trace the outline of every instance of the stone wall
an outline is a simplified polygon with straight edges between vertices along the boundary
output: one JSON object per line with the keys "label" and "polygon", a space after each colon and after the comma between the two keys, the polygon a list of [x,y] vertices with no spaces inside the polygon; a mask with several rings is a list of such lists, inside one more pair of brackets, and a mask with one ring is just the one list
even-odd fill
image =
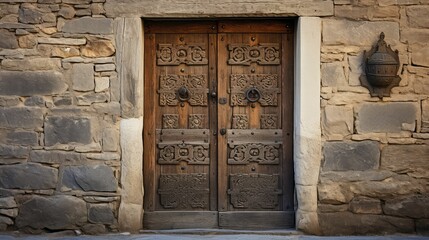
{"label": "stone wall", "polygon": [[57,231],[71,229],[80,229],[85,233],[92,234],[118,230],[118,212],[120,201],[119,185],[120,173],[120,146],[119,142],[120,102],[120,86],[116,70],[114,20],[105,17],[104,0],[0,0],[0,231],[18,229],[33,233],[44,231]]}
{"label": "stone wall", "polygon": [[[322,145],[319,139],[307,139],[307,133],[318,133],[319,128],[313,125],[316,111],[307,112],[300,106],[295,105],[295,112],[305,117],[305,121],[295,119],[304,131],[296,133],[303,143],[296,153],[295,165],[298,201],[297,228],[311,233],[338,234],[428,233],[429,225],[429,40],[429,0],[256,0],[252,3],[226,0],[191,0],[184,2],[173,0],[0,0],[0,231],[18,229],[33,233],[77,229],[90,234],[121,230],[137,230],[141,227],[142,199],[142,86],[142,24],[140,18],[167,17],[171,18],[202,17],[321,17],[322,26],[321,59],[321,111]],[[362,74],[363,50],[369,50],[375,44],[381,31],[385,33],[387,42],[400,52],[400,86],[392,89],[392,96],[381,99],[370,96],[368,90],[360,85],[359,78]],[[299,54],[313,54],[305,47]],[[299,88],[307,93],[305,85]],[[323,158],[318,157],[322,147]],[[320,173],[317,189],[315,184]],[[306,63],[301,63],[303,72]]]}
{"label": "stone wall", "polygon": [[[321,88],[323,156],[318,188],[318,209],[320,226],[324,234],[364,234],[413,233],[428,234],[429,224],[429,43],[429,1],[371,0],[362,1],[344,0],[335,0],[334,17],[322,18],[321,81]],[[393,88],[391,96],[380,99],[376,97],[370,97],[368,90],[361,86],[359,79],[363,71],[363,50],[369,51],[382,30],[385,34],[387,43],[400,52],[400,86]]]}

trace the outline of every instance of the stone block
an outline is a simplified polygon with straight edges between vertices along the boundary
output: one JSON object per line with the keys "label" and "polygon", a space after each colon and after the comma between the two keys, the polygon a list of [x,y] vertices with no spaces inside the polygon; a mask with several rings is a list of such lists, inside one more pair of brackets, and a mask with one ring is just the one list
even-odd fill
{"label": "stone block", "polygon": [[356,20],[366,20],[371,19],[372,14],[370,13],[371,9],[372,8],[367,7],[363,7],[352,5],[337,5],[339,6],[335,6],[335,17],[351,19]]}
{"label": "stone block", "polygon": [[102,137],[103,139],[103,150],[106,151],[114,152],[118,150],[119,144],[119,133],[117,129],[111,128],[105,128],[103,131]]}
{"label": "stone block", "polygon": [[64,168],[61,186],[62,190],[66,190],[68,189],[88,191],[111,192],[116,192],[118,185],[116,178],[114,177],[112,168],[105,165],[94,165],[92,166],[69,166]]}
{"label": "stone block", "polygon": [[18,214],[18,209],[16,208],[12,208],[14,209],[0,209],[0,216],[3,215],[9,217],[15,218]]}
{"label": "stone block", "polygon": [[65,18],[66,19],[70,19],[74,17],[76,13],[75,9],[71,6],[67,5],[62,5],[60,10],[58,11],[58,15]]}
{"label": "stone block", "polygon": [[407,29],[402,30],[401,33],[401,42],[407,42],[410,44],[426,44],[429,37],[429,29],[405,28]]}
{"label": "stone block", "polygon": [[394,175],[395,174],[389,171],[369,170],[365,170],[367,171],[343,171],[345,172],[335,171],[327,172],[325,171],[320,173],[320,181],[321,183],[332,182],[346,182],[369,181],[382,181]]}
{"label": "stone block", "polygon": [[2,69],[6,70],[17,71],[40,71],[59,70],[61,67],[61,62],[59,59],[45,58],[33,58],[29,59],[19,60],[10,59],[6,59],[2,61],[1,66],[2,64]]}
{"label": "stone block", "polygon": [[414,91],[415,93],[424,95],[429,92],[429,82],[427,78],[428,77],[423,76],[415,75],[413,76],[414,80],[413,85]]}
{"label": "stone block", "polygon": [[27,4],[22,4],[20,9],[19,10],[19,22],[23,23],[34,24],[38,24],[43,22],[43,14],[35,5]]}
{"label": "stone block", "polygon": [[12,219],[8,217],[4,216],[1,216],[0,214],[0,224],[13,225],[14,223]]}
{"label": "stone block", "polygon": [[107,229],[106,229],[105,225],[101,224],[87,224],[82,227],[82,231],[86,234],[91,235],[98,235],[106,233]]}
{"label": "stone block", "polygon": [[109,71],[115,71],[116,67],[115,64],[99,64],[95,65],[95,70],[96,72]]}
{"label": "stone block", "polygon": [[356,195],[362,195],[374,198],[378,198],[382,199],[391,198],[400,195],[406,195],[419,193],[423,192],[427,192],[425,184],[427,184],[423,181],[420,181],[406,175],[405,176],[399,175],[395,175],[391,177],[382,181],[370,181],[352,182],[345,184],[343,184],[345,188],[350,190]]}
{"label": "stone block", "polygon": [[32,162],[42,163],[53,164],[74,164],[84,160],[80,153],[71,152],[59,151],[52,151],[38,150],[34,150],[30,152],[30,155],[29,160]]}
{"label": "stone block", "polygon": [[381,158],[381,164],[380,168],[386,170],[392,171],[401,174],[407,174],[410,176],[417,178],[425,178],[429,179],[429,145],[389,145],[383,148]]}
{"label": "stone block", "polygon": [[43,110],[36,108],[22,108],[20,107],[8,108],[0,107],[0,127],[5,128],[21,128],[30,129],[39,128],[43,127]]}
{"label": "stone block", "polygon": [[0,3],[0,18],[1,18],[7,15],[12,14],[18,14],[19,9],[19,5],[17,4],[4,4]]}
{"label": "stone block", "polygon": [[88,106],[94,103],[103,103],[108,101],[109,99],[109,94],[105,92],[101,92],[103,93],[89,93],[77,96],[77,101],[78,105],[83,106]]}
{"label": "stone block", "polygon": [[417,107],[415,103],[405,102],[394,102],[390,103],[367,103],[360,105],[357,111],[356,128],[358,133],[383,132],[401,132],[403,124],[415,124],[417,117]]}
{"label": "stone block", "polygon": [[19,46],[22,48],[27,48],[31,49],[35,47],[37,43],[37,37],[33,35],[26,35],[18,38]]}
{"label": "stone block", "polygon": [[348,211],[349,205],[347,204],[331,205],[333,204],[318,204],[318,212],[323,213],[328,213],[343,212]]}
{"label": "stone block", "polygon": [[344,186],[344,184],[336,183],[330,182],[332,183],[320,184],[318,186],[318,198],[320,203],[335,204],[348,203],[353,197],[353,193],[347,189],[347,185]]}
{"label": "stone block", "polygon": [[364,63],[362,54],[360,54],[356,56],[348,56],[349,72],[348,81],[349,85],[354,86],[360,86],[361,84],[359,77],[365,72],[364,69]]}
{"label": "stone block", "polygon": [[376,169],[378,168],[380,159],[380,152],[379,147],[377,142],[371,141],[364,141],[360,142],[326,142],[323,150],[324,154],[324,158],[323,171],[358,171]]}
{"label": "stone block", "polygon": [[51,146],[57,144],[70,144],[74,143],[81,144],[88,144],[92,141],[91,128],[91,122],[89,118],[81,117],[56,117],[50,116],[46,118],[45,127],[45,146]]}
{"label": "stone block", "polygon": [[429,28],[429,19],[424,16],[429,16],[429,8],[426,6],[422,5],[422,6],[417,5],[415,6],[410,6],[405,9],[407,9],[407,13],[409,24],[410,27],[417,28]]}
{"label": "stone block", "polygon": [[14,33],[9,31],[5,29],[0,29],[0,49],[15,49],[19,47],[18,44],[18,42]]}
{"label": "stone block", "polygon": [[96,38],[87,38],[87,45],[81,48],[82,54],[83,56],[88,57],[94,58],[99,57],[105,57],[112,56],[115,52],[115,48],[112,42],[108,40]]}
{"label": "stone block", "polygon": [[131,16],[144,16],[153,17],[160,16],[181,18],[186,17],[224,17],[249,16],[262,15],[262,13],[267,16],[332,16],[334,12],[333,0],[325,1],[311,1],[289,0],[287,2],[272,0],[266,0],[249,3],[241,1],[219,0],[215,2],[194,0],[184,2],[178,1],[172,1],[160,7],[160,2],[154,1],[149,1],[142,5],[140,1],[118,0],[114,1],[106,1],[105,5],[106,13],[108,17]]}
{"label": "stone block", "polygon": [[[2,144],[19,145],[30,146],[34,146],[38,145],[38,135],[36,132],[32,132],[16,130],[15,131],[9,130],[0,130],[0,143]],[[2,155],[1,152],[0,155]]]}
{"label": "stone block", "polygon": [[98,205],[93,205],[89,208],[88,217],[89,222],[93,223],[110,224],[114,224],[115,220],[115,218],[111,208],[106,204],[96,204]]}
{"label": "stone block", "polygon": [[90,153],[85,156],[89,159],[97,160],[110,161],[120,160],[120,155],[117,153],[111,153],[107,152],[109,153]]}
{"label": "stone block", "polygon": [[26,98],[24,102],[24,105],[27,106],[31,106],[44,107],[45,105],[45,101],[43,97],[39,96],[31,96],[33,97]]}
{"label": "stone block", "polygon": [[75,39],[71,38],[53,38],[39,37],[38,39],[38,43],[41,44],[63,45],[73,45],[71,46],[78,45],[85,45],[86,43],[86,39],[84,38]]}
{"label": "stone block", "polygon": [[58,107],[59,106],[69,106],[73,104],[73,101],[72,97],[68,95],[63,95],[65,96],[57,96],[53,97],[53,99],[54,105]]}
{"label": "stone block", "polygon": [[327,45],[341,45],[366,46],[371,46],[376,43],[379,38],[381,32],[385,32],[386,40],[393,46],[399,43],[399,24],[395,22],[389,22],[385,21],[381,22],[357,21],[330,19],[324,19],[323,22],[322,33],[323,43]]}
{"label": "stone block", "polygon": [[429,132],[429,100],[423,100],[422,103],[422,127],[426,131],[421,130],[423,131],[421,132]]}
{"label": "stone block", "polygon": [[54,168],[44,166],[40,164],[32,163],[26,163],[22,164],[0,166],[0,188],[19,189],[24,189],[28,190],[32,189],[36,190],[45,189],[50,189],[55,188],[58,180],[58,170]]}
{"label": "stone block", "polygon": [[67,90],[68,86],[65,82],[62,74],[54,71],[32,72],[1,71],[0,72],[0,95],[14,95],[21,96],[44,95],[53,95],[62,93]]}
{"label": "stone block", "polygon": [[414,220],[410,219],[379,215],[353,214],[349,212],[339,212],[337,213],[319,213],[319,222],[324,235],[356,235],[381,234],[410,233],[414,233]]}
{"label": "stone block", "polygon": [[66,20],[64,25],[62,28],[62,32],[69,33],[78,33],[101,34],[112,34],[113,32],[113,20],[108,18],[99,18],[84,17],[80,18],[71,20]]}
{"label": "stone block", "polygon": [[347,85],[347,83],[344,72],[343,64],[340,62],[336,62],[334,63],[323,63],[321,67],[321,72],[322,86],[328,87],[332,87],[341,86]]}
{"label": "stone block", "polygon": [[14,198],[15,197],[9,196],[11,197],[6,197],[0,198],[0,208],[6,209],[17,208],[17,204]]}
{"label": "stone block", "polygon": [[364,197],[365,196],[360,196],[352,199],[352,200],[349,204],[349,208],[351,212],[359,214],[382,214],[381,202],[379,199]]}
{"label": "stone block", "polygon": [[1,96],[0,99],[0,107],[12,107],[17,106],[21,102],[19,98],[17,97],[5,97]]}
{"label": "stone block", "polygon": [[33,196],[19,207],[19,213],[16,219],[16,226],[19,228],[30,227],[36,229],[48,229],[52,230],[75,229],[87,222],[87,212],[86,203],[82,200],[73,196],[61,195],[46,197]]}
{"label": "stone block", "polygon": [[337,106],[327,105],[324,109],[322,120],[323,132],[325,136],[329,139],[337,140],[341,140],[345,136],[353,134],[354,127],[353,124],[354,120],[353,109],[351,106]]}
{"label": "stone block", "polygon": [[78,49],[74,47],[68,46],[66,47],[53,47],[51,51],[51,53],[52,57],[56,57],[67,58],[71,57],[80,56],[80,53]]}
{"label": "stone block", "polygon": [[423,218],[429,219],[429,195],[414,195],[386,200],[383,206],[383,210],[386,215],[388,215],[418,219]]}
{"label": "stone block", "polygon": [[416,44],[411,47],[412,51],[412,55],[411,60],[414,65],[429,67],[429,58],[426,56],[429,56],[429,46],[425,46],[419,45]]}
{"label": "stone block", "polygon": [[95,80],[95,92],[101,92],[107,90],[109,87],[109,81],[110,81],[109,77],[96,77]]}
{"label": "stone block", "polygon": [[82,64],[78,63],[80,64],[74,64],[73,67],[72,71],[71,76],[73,83],[73,89],[77,91],[90,91],[94,90],[94,64]]}

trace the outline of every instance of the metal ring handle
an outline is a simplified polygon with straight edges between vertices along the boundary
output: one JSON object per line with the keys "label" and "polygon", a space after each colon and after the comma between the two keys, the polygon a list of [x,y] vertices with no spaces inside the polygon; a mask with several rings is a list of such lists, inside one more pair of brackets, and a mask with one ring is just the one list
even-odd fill
{"label": "metal ring handle", "polygon": [[249,87],[251,88],[247,89],[245,95],[247,100],[252,103],[259,101],[259,100],[261,96],[260,91],[255,87]]}
{"label": "metal ring handle", "polygon": [[186,86],[181,86],[177,91],[179,100],[181,101],[185,101],[189,100],[191,96],[190,97],[190,93]]}

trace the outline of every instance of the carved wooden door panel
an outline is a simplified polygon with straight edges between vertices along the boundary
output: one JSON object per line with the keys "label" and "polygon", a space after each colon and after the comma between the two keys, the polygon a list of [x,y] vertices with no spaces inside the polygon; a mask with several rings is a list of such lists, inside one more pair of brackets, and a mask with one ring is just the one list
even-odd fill
{"label": "carved wooden door panel", "polygon": [[237,21],[181,22],[145,22],[145,87],[144,146],[144,171],[145,201],[144,229],[194,228],[285,228],[293,226],[293,182],[292,159],[293,39],[290,22],[270,21],[246,22]]}
{"label": "carved wooden door panel", "polygon": [[241,228],[282,228],[293,223],[294,214],[293,210],[292,155],[293,109],[293,36],[291,32],[291,26],[285,23],[260,21],[251,23],[230,21],[220,23],[218,39],[218,59],[219,101],[225,103],[218,105],[219,118],[218,123],[220,129],[224,129],[218,139],[219,149],[219,223],[220,227]]}

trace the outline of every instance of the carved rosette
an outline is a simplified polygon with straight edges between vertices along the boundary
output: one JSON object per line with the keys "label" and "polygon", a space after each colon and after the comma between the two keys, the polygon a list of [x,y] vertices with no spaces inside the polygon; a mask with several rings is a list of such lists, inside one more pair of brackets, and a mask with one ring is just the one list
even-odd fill
{"label": "carved rosette", "polygon": [[261,114],[260,122],[261,126],[260,125],[261,129],[277,129],[278,127],[278,115],[276,114]]}
{"label": "carved rosette", "polygon": [[177,129],[178,127],[178,123],[179,115],[177,114],[163,114],[162,119],[163,117],[163,129]]}
{"label": "carved rosette", "polygon": [[206,56],[206,52],[204,44],[181,45],[169,44],[158,44],[157,55],[157,65],[163,65],[176,66],[181,64],[192,65],[204,65],[208,64],[208,60]]}
{"label": "carved rosette", "polygon": [[198,145],[181,143],[182,144],[168,144],[158,143],[159,153],[158,164],[180,164],[181,161],[185,161],[189,164],[194,164],[205,165],[209,164],[209,144],[203,143]]}
{"label": "carved rosette", "polygon": [[246,106],[249,102],[246,96],[246,91],[251,88],[254,88],[259,90],[261,96],[257,101],[263,106],[277,106],[278,102],[278,95],[281,92],[279,87],[277,74],[230,74],[230,84],[231,88],[229,89],[230,93],[230,102],[231,106]]}
{"label": "carved rosette", "polygon": [[230,189],[227,191],[230,196],[230,201],[233,207],[239,209],[253,210],[274,209],[278,208],[279,202],[279,197],[282,193],[281,189],[279,189],[279,176],[276,174],[272,175],[266,174],[232,174],[229,176],[230,184]]}
{"label": "carved rosette", "polygon": [[228,164],[248,164],[251,162],[256,162],[260,164],[279,164],[280,144],[273,144],[251,143],[245,144],[228,144],[230,149],[228,160]]}
{"label": "carved rosette", "polygon": [[160,98],[160,105],[163,106],[167,105],[170,106],[175,106],[179,104],[179,100],[177,92],[181,87],[185,87],[189,92],[189,97],[190,97],[187,101],[190,105],[195,106],[207,106],[207,97],[208,89],[207,76],[203,74],[195,75],[182,75],[168,74],[166,75],[161,75],[159,80],[160,86],[158,91]]}
{"label": "carved rosette", "polygon": [[256,46],[252,46],[244,44],[229,44],[228,47],[229,53],[229,57],[228,64],[233,65],[249,65],[252,63],[256,63],[260,65],[280,65],[280,50],[279,52],[280,47],[278,43],[262,43]]}
{"label": "carved rosette", "polygon": [[232,123],[233,129],[248,129],[249,125],[249,123],[248,116],[244,114],[234,114],[232,120],[233,121]]}
{"label": "carved rosette", "polygon": [[207,209],[209,202],[209,183],[207,174],[203,173],[194,173],[192,174],[162,174],[159,179],[159,186],[158,191],[160,198],[161,205],[166,209],[184,210],[203,209]]}
{"label": "carved rosette", "polygon": [[205,114],[190,114],[189,119],[189,128],[192,129],[203,129],[204,124],[205,122],[205,118],[206,118]]}

